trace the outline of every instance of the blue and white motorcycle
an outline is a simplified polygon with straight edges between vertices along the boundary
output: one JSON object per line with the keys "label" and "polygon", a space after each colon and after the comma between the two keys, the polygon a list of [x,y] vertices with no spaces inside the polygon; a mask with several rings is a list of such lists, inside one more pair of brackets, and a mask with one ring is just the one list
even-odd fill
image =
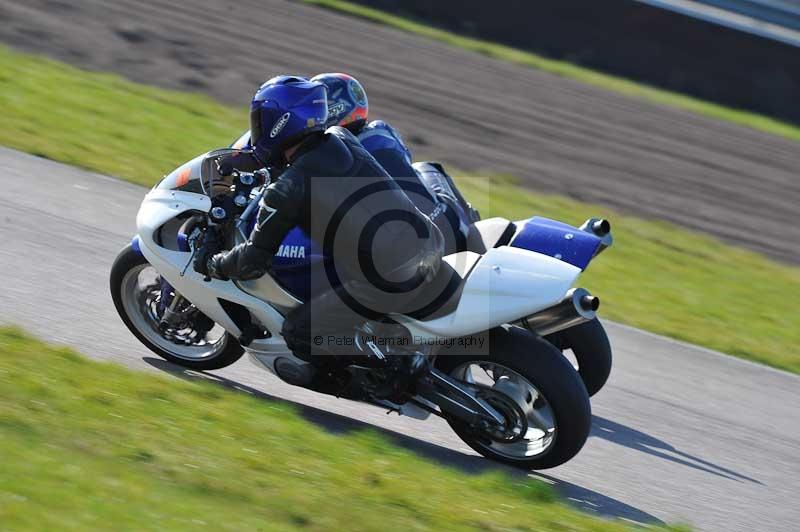
{"label": "blue and white motorcycle", "polygon": [[[396,395],[373,394],[375,383],[393,376],[379,367],[347,366],[349,393],[338,394],[423,420],[432,415],[443,417],[467,444],[484,456],[526,469],[544,469],[565,463],[582,448],[591,427],[591,409],[585,379],[598,390],[609,376],[610,352],[607,339],[595,315],[600,301],[582,288],[572,288],[580,274],[596,255],[611,244],[609,223],[592,218],[578,228],[542,217],[513,222],[497,217],[473,223],[466,250],[446,256],[445,263],[456,281],[434,313],[426,316],[390,315],[392,339],[402,329],[406,343],[383,342],[384,349],[424,356],[430,369]],[[299,228],[291,232],[278,252],[270,273],[256,280],[239,282],[204,278],[192,268],[193,257],[209,230],[225,235],[225,248],[245,239],[256,215],[261,194],[270,177],[265,170],[248,171],[232,168],[229,162],[242,154],[238,149],[221,149],[199,156],[168,175],[145,196],[137,216],[138,235],[118,254],[109,279],[116,310],[133,334],[154,353],[173,363],[196,370],[212,370],[231,365],[246,352],[254,363],[293,385],[307,386],[308,362],[292,354],[280,334],[285,315],[312,295],[308,276],[326,256]],[[573,347],[584,379],[559,349]],[[382,329],[374,330],[354,342],[375,342]]]}

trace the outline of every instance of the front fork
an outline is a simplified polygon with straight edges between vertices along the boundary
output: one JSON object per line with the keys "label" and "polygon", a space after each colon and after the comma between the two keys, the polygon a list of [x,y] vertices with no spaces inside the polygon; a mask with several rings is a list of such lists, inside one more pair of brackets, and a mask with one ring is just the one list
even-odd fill
{"label": "front fork", "polygon": [[[161,317],[160,325],[163,327],[169,327],[175,325],[175,321],[178,316],[177,310],[184,299],[164,277],[159,276],[160,284],[159,313]],[[131,243],[132,248],[139,254],[142,255],[140,245],[139,236],[135,235]],[[188,245],[187,239],[178,237],[178,246],[183,251],[188,251]]]}
{"label": "front fork", "polygon": [[[181,315],[178,310],[184,298],[176,291],[162,278],[162,287],[160,307],[161,307],[161,321],[160,323],[162,327],[174,327],[178,325]],[[172,299],[167,303],[165,300],[165,295],[167,295]]]}

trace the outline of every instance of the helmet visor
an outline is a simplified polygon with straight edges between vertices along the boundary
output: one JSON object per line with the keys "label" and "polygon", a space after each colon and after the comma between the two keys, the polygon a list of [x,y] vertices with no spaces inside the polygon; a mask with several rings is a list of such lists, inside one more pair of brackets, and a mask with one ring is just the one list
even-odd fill
{"label": "helmet visor", "polygon": [[251,109],[250,114],[250,140],[251,146],[256,146],[260,139],[262,134],[262,115],[260,105],[258,105]]}

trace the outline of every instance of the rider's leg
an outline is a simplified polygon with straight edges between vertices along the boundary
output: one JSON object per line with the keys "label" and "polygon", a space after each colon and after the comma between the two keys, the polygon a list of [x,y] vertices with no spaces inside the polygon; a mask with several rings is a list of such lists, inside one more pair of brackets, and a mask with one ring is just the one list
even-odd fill
{"label": "rider's leg", "polygon": [[345,285],[324,291],[307,302],[289,312],[283,326],[282,333],[289,347],[299,357],[312,362],[321,361],[320,357],[339,356],[347,356],[353,354],[355,349],[354,335],[356,327],[368,320],[381,317],[377,315],[364,315],[356,311],[347,303],[349,291],[354,288],[350,285]]}
{"label": "rider's leg", "polygon": [[480,220],[480,214],[463,196],[452,178],[444,169],[440,163],[432,162],[418,162],[413,165],[420,178],[431,191],[435,194],[443,194],[452,197],[467,216],[469,222],[474,222]]}

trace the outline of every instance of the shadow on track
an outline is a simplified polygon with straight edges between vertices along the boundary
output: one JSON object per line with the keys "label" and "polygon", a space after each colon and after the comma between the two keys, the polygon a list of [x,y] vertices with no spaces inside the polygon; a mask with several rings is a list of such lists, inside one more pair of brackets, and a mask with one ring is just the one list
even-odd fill
{"label": "shadow on track", "polygon": [[487,460],[475,455],[470,455],[344,416],[272,396],[259,390],[216,374],[189,370],[157,358],[144,357],[143,361],[157,369],[186,380],[210,382],[269,401],[281,402],[293,406],[303,418],[333,433],[344,434],[353,431],[368,429],[376,431],[389,439],[395,444],[437,463],[458,469],[465,473],[474,474],[490,471],[499,471],[516,476],[528,476],[542,480],[550,484],[573,505],[582,510],[608,518],[622,518],[642,524],[665,524],[660,520],[649,514],[622,502],[585,488],[539,473],[529,473]]}
{"label": "shadow on track", "polygon": [[593,421],[591,436],[596,437],[676,463],[725,478],[739,482],[745,481],[761,485],[762,482],[679,450],[664,441],[634,429],[595,415]]}
{"label": "shadow on track", "polygon": [[620,501],[575,484],[570,483],[544,473],[536,471],[532,472],[529,476],[543,481],[553,486],[561,496],[565,498],[569,504],[585,512],[607,518],[615,518],[624,519],[642,525],[667,525],[654,516]]}

